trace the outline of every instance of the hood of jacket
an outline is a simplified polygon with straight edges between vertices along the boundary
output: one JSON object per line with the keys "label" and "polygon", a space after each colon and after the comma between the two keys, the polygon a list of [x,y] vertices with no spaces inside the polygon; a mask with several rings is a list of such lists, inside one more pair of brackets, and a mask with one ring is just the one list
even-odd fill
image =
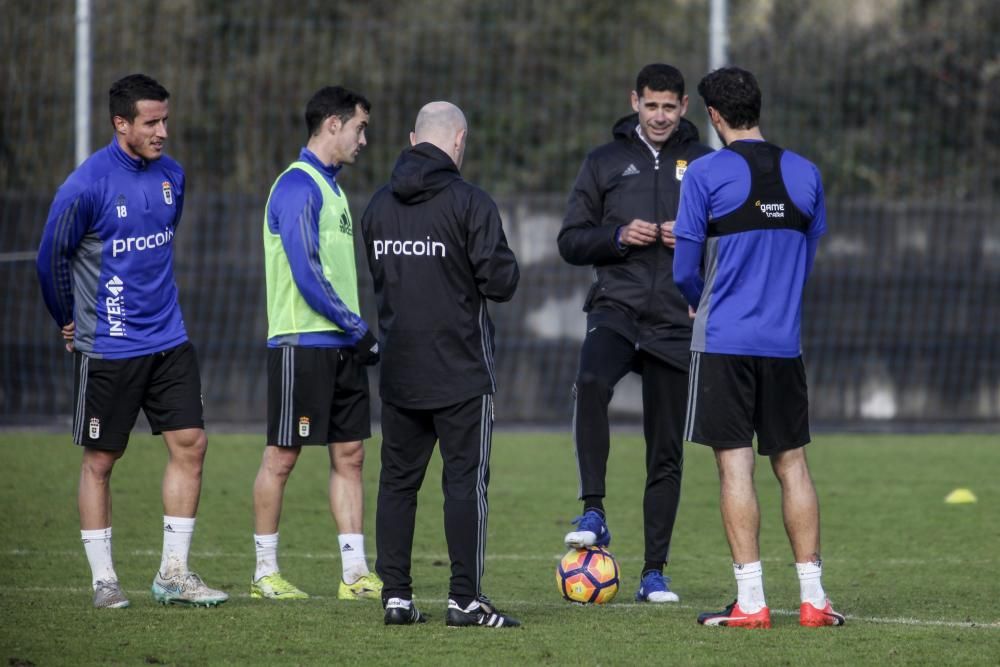
{"label": "hood of jacket", "polygon": [[390,188],[395,197],[404,204],[414,204],[429,200],[454,182],[461,179],[460,173],[452,158],[431,143],[421,143],[402,151],[393,169],[390,180]]}
{"label": "hood of jacket", "polygon": [[[620,119],[614,124],[612,133],[615,139],[640,142],[641,140],[636,136],[635,131],[639,122],[638,113],[633,113]],[[695,142],[700,141],[700,135],[696,126],[685,118],[682,117],[676,130],[670,135],[665,144]]]}

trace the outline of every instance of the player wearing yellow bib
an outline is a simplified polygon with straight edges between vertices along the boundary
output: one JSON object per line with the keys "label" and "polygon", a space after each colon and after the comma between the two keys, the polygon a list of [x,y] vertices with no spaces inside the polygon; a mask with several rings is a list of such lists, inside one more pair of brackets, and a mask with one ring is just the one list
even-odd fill
{"label": "player wearing yellow bib", "polygon": [[341,599],[380,599],[382,583],[368,568],[364,551],[362,466],[364,457],[363,440],[370,436],[369,388],[365,366],[378,362],[378,343],[359,314],[353,226],[346,196],[336,181],[343,164],[353,164],[365,141],[370,104],[363,96],[338,86],[319,89],[307,104],[305,116],[310,138],[298,157],[278,178],[270,191],[263,223],[268,319],[268,440],[254,486],[256,569],[250,589],[252,598],[301,599],[310,597],[283,577],[277,563],[278,530],[284,487],[304,445],[328,445],[330,464],[329,498],[331,511],[338,528],[342,562]]}

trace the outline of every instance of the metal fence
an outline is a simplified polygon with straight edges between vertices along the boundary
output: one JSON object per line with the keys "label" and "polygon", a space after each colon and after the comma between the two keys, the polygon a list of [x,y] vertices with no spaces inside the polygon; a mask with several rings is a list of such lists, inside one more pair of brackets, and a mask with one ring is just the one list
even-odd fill
{"label": "metal fence", "polygon": [[[154,75],[172,91],[170,152],[188,170],[189,195],[176,245],[176,269],[185,319],[202,360],[207,420],[219,423],[256,422],[265,403],[263,349],[266,330],[260,229],[264,197],[274,177],[304,141],[301,117],[307,96],[322,84],[341,83],[360,90],[373,101],[370,147],[341,176],[358,219],[369,194],[385,180],[421,103],[448,98],[466,109],[471,125],[466,176],[496,195],[523,273],[516,299],[492,309],[498,328],[499,419],[568,424],[571,386],[585,323],[580,308],[591,274],[559,260],[555,240],[569,187],[586,150],[609,139],[612,122],[626,112],[635,73],[645,62],[670,61],[685,71],[692,94],[689,116],[705,131],[704,113],[694,88],[707,67],[707,2],[481,2],[328,3],[122,2],[94,2],[93,146],[109,141],[105,93],[112,80],[136,70]],[[830,233],[822,244],[805,301],[803,336],[814,422],[834,428],[911,428],[935,422],[982,429],[1000,426],[1000,62],[1000,12],[993,2],[733,0],[730,4],[730,61],[756,71],[764,89],[764,135],[815,160],[825,175]],[[0,424],[68,422],[71,400],[71,364],[37,291],[33,257],[51,197],[73,166],[73,9],[70,2],[7,2],[0,70]],[[635,377],[620,383],[612,409],[621,420],[635,419]],[[373,317],[369,287],[363,283],[364,314]]]}

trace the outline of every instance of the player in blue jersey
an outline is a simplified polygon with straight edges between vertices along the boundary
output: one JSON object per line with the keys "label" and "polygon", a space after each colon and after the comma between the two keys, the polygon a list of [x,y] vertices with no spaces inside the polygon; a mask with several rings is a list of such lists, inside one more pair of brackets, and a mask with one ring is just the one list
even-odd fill
{"label": "player in blue jersey", "polygon": [[803,157],[765,141],[758,127],[762,94],[752,73],[732,66],[709,73],[698,85],[712,123],[727,148],[694,161],[685,174],[675,232],[674,279],[695,313],[685,438],[714,448],[721,484],[721,507],[738,589],[738,599],[721,612],[702,613],[697,620],[707,626],[770,628],[770,616],[764,595],[758,538],[760,515],[753,479],[755,460],[752,444],[756,433],[758,453],[767,456],[781,485],[784,522],[796,562],[801,594],[800,625],[813,627],[843,625],[844,616],[834,611],[822,587],[818,501],[803,447],[810,441],[806,379],[800,344],[801,299],[820,237],[826,230],[824,196],[818,168]]}
{"label": "player in blue jersey", "polygon": [[48,215],[37,258],[37,269],[45,304],[61,329],[67,350],[75,354],[76,382],[73,440],[84,448],[78,498],[82,537],[92,572],[95,607],[129,607],[112,563],[110,478],[115,463],[124,453],[140,407],[144,410],[154,434],[162,434],[169,454],[162,487],[164,540],[161,564],[152,584],[152,593],[159,602],[211,606],[227,601],[227,593],[209,588],[188,567],[188,554],[194,528],[207,442],[203,425],[200,378],[196,353],[187,336],[178,302],[173,272],[173,241],[183,206],[186,180],[181,166],[163,152],[167,137],[168,91],[147,75],[133,74],[114,83],[110,90],[110,119],[115,134],[109,145],[94,153],[69,176],[57,192]]}
{"label": "player in blue jersey", "polygon": [[378,342],[360,316],[353,226],[346,194],[336,179],[343,166],[353,164],[366,142],[370,103],[363,96],[339,86],[320,88],[307,103],[305,113],[308,140],[296,159],[275,181],[265,207],[263,233],[268,319],[268,415],[267,442],[254,486],[254,538],[257,562],[250,589],[252,599],[293,600],[310,597],[282,576],[277,561],[280,517],[285,486],[304,446],[326,446],[330,465],[329,505],[338,529],[342,571],[337,598],[350,600],[381,599],[382,581],[367,566],[363,532],[363,441],[371,435],[367,366],[378,361]]}

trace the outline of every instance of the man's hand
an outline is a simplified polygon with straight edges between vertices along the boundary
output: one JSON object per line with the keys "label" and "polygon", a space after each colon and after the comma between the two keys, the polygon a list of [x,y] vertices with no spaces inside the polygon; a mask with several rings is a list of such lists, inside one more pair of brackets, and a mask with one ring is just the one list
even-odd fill
{"label": "man's hand", "polygon": [[693,307],[689,305],[688,308],[688,312],[689,318],[693,320],[696,319],[696,315],[697,315],[696,311]]}
{"label": "man's hand", "polygon": [[665,221],[659,225],[660,238],[664,246],[671,248],[675,248],[676,244],[676,238],[673,232],[675,223],[675,221]]}
{"label": "man's hand", "polygon": [[647,246],[655,242],[659,235],[659,225],[638,219],[634,219],[628,224],[621,227],[619,232],[618,241],[621,245],[628,246]]}
{"label": "man's hand", "polygon": [[367,366],[377,364],[380,359],[380,352],[378,340],[369,330],[365,334],[355,345],[353,349],[355,359],[360,363]]}
{"label": "man's hand", "polygon": [[74,352],[75,321],[72,321],[61,328],[61,335],[66,342],[65,345],[65,349],[69,352]]}

